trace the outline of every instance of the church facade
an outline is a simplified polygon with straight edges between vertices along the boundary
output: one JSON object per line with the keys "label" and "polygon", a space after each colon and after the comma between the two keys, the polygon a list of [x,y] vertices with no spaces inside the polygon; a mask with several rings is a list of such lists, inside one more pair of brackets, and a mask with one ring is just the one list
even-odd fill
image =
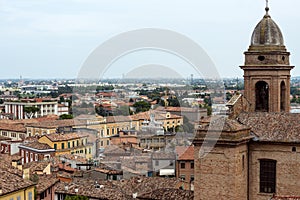
{"label": "church facade", "polygon": [[268,6],[266,9],[266,13],[253,32],[249,49],[245,53],[245,64],[240,68],[244,70],[244,81],[245,87],[244,94],[235,94],[227,104],[230,111],[229,117],[212,117],[209,124],[204,124],[198,129],[193,143],[195,147],[195,170],[194,195],[196,200],[218,199],[245,200],[294,199],[300,198],[300,115],[289,113],[290,105],[290,72],[294,67],[290,65],[289,58],[290,54],[286,49],[281,31],[277,24],[270,18]]}

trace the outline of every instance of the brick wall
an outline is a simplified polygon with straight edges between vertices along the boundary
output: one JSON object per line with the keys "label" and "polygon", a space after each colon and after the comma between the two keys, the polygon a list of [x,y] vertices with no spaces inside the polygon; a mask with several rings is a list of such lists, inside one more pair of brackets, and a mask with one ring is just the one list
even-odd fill
{"label": "brick wall", "polygon": [[[272,144],[264,144],[256,143],[250,145],[250,193],[250,199],[254,199],[261,200],[269,199],[273,194],[260,193],[259,190],[260,159],[271,159],[277,161],[276,166],[276,194],[282,196],[286,195],[295,196],[300,196],[300,172],[299,168],[300,160],[300,145],[294,146],[291,144],[287,145],[281,144],[276,145]],[[293,147],[296,147],[296,152],[291,151]]]}
{"label": "brick wall", "polygon": [[243,199],[247,199],[247,144],[243,144],[238,146],[233,147],[223,146],[217,146],[208,154],[203,158],[199,159],[199,154],[200,146],[195,146],[195,188],[194,193],[195,199],[199,200],[216,199],[236,199],[238,200]]}

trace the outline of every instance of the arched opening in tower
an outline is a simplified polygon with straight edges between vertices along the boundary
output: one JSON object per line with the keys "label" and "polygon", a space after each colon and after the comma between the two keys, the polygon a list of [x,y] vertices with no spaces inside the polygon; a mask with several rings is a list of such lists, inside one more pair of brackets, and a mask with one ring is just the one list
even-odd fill
{"label": "arched opening in tower", "polygon": [[255,88],[255,96],[256,98],[255,111],[266,112],[270,111],[269,110],[269,87],[267,83],[263,81],[260,81],[256,83]]}
{"label": "arched opening in tower", "polygon": [[286,99],[286,88],[285,83],[283,80],[280,85],[280,108],[281,112],[285,111]]}

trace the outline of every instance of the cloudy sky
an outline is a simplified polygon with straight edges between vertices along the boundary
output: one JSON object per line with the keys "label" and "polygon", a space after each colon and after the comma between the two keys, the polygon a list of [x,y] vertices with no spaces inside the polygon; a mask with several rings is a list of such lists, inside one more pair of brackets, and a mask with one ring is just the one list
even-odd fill
{"label": "cloudy sky", "polygon": [[[0,70],[1,68],[0,79],[7,78],[17,78],[21,75],[25,78],[75,78],[83,64],[92,51],[104,42],[117,35],[129,31],[144,28],[154,28],[172,30],[188,37],[200,45],[215,63],[218,71],[222,77],[242,77],[242,71],[238,66],[243,64],[243,52],[248,48],[252,32],[254,28],[264,15],[265,0],[228,0],[224,1],[200,0],[66,0],[0,0]],[[291,63],[297,67],[292,71],[293,76],[300,76],[300,30],[299,26],[300,16],[300,0],[270,0],[270,15],[280,27],[283,33],[286,45],[291,54]],[[154,51],[142,51],[127,55],[111,65],[104,77],[120,77],[124,74],[128,73],[135,67],[156,64],[167,66],[185,77],[194,73],[188,64],[173,55],[168,55],[164,52]]]}

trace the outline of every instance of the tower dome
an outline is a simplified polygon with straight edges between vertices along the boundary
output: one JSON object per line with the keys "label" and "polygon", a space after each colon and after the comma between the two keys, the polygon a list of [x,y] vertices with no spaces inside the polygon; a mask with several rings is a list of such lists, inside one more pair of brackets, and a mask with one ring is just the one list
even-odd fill
{"label": "tower dome", "polygon": [[262,20],[258,23],[253,32],[251,39],[251,46],[262,46],[260,45],[269,46],[284,46],[284,42],[282,33],[278,25],[273,21],[268,13],[269,9],[270,8],[266,7],[266,13]]}

